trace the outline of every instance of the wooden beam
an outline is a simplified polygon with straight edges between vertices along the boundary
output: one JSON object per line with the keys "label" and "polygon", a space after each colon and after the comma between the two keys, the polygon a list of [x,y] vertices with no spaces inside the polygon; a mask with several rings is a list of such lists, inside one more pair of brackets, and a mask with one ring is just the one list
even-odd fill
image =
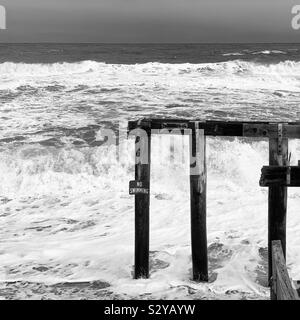
{"label": "wooden beam", "polygon": [[135,173],[135,181],[137,188],[130,188],[135,195],[135,271],[134,275],[135,279],[142,278],[149,278],[149,222],[150,200],[150,175],[151,153],[151,135],[148,131],[146,135],[141,135],[136,137],[135,145],[136,151],[135,158],[136,156]]}
{"label": "wooden beam", "polygon": [[[272,240],[279,240],[281,241],[284,257],[286,252],[286,221],[287,199],[287,188],[283,186],[269,186],[268,211],[268,246],[269,268],[269,282],[272,276]],[[278,138],[269,139],[269,162],[270,166],[286,166],[288,163],[288,139],[282,137],[282,127],[278,125]]]}
{"label": "wooden beam", "polygon": [[[277,138],[277,133],[278,123],[262,122],[226,121],[210,121],[182,119],[144,119],[137,121],[129,121],[128,126],[128,130],[130,131],[134,129],[139,125],[142,127],[153,129],[152,134],[165,134],[172,133],[173,130],[177,130],[174,134],[184,134],[185,130],[189,129],[192,130],[194,121],[199,122],[199,129],[203,129],[206,136],[225,136],[250,137],[273,138]],[[290,122],[282,124],[282,138],[300,138],[300,122]]]}
{"label": "wooden beam", "polygon": [[208,281],[208,268],[207,245],[206,214],[206,185],[207,181],[206,164],[206,143],[204,134],[204,130],[197,129],[199,124],[195,123],[190,138],[190,152],[191,156],[190,171],[190,192],[191,214],[191,239],[192,253],[193,275],[193,280],[198,281]]}
{"label": "wooden beam", "polygon": [[287,270],[286,263],[282,248],[281,241],[279,240],[273,240],[272,243],[272,277],[271,296],[271,300],[299,300],[298,294],[295,289],[293,289],[289,275]]}
{"label": "wooden beam", "polygon": [[279,185],[277,186],[296,187],[300,187],[300,166],[264,166],[262,169],[260,181],[260,186],[265,187],[274,186]]}

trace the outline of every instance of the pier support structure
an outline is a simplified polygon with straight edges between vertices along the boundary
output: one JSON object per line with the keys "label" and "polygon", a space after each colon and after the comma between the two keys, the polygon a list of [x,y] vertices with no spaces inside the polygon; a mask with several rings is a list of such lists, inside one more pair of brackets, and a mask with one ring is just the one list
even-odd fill
{"label": "pier support structure", "polygon": [[191,221],[191,238],[192,258],[193,280],[198,281],[208,281],[208,268],[207,245],[206,209],[206,195],[207,183],[206,160],[206,139],[203,129],[199,129],[198,122],[195,122],[190,137],[190,199]]}
{"label": "pier support structure", "polygon": [[[296,122],[282,123],[257,122],[219,121],[207,121],[183,119],[143,119],[136,121],[128,121],[128,133],[138,129],[142,132],[136,136],[136,153],[135,180],[130,182],[129,193],[135,195],[135,278],[149,277],[149,225],[150,191],[151,134],[185,134],[188,130],[190,137],[190,198],[191,220],[191,239],[192,245],[193,281],[208,281],[207,233],[206,228],[206,193],[207,183],[206,160],[206,136],[217,136],[240,137],[269,139],[269,166],[267,170],[277,169],[277,179],[269,184],[268,179],[261,178],[260,186],[269,186],[268,220],[269,281],[272,275],[272,241],[277,240],[281,241],[284,257],[286,250],[286,228],[287,186],[297,185],[300,180],[300,168],[289,167],[288,150],[288,138],[300,138],[300,123]],[[283,178],[284,183],[278,184],[279,180]],[[283,170],[287,170],[286,178]]]}
{"label": "pier support structure", "polygon": [[149,224],[150,202],[150,179],[151,157],[151,134],[150,130],[144,130],[140,128],[137,128],[135,143],[135,180],[130,182],[130,194],[135,194],[135,260],[134,275],[135,279],[142,278],[149,278],[149,235],[150,229]]}
{"label": "pier support structure", "polygon": [[[268,263],[268,278],[270,282],[272,275],[272,241],[276,240],[280,240],[281,242],[284,257],[285,259],[286,253],[286,224],[287,202],[287,189],[285,186],[275,185],[269,187],[268,206]],[[282,124],[278,124],[278,136],[273,138],[273,137],[269,139],[269,166],[285,166],[289,165],[288,160],[288,139],[283,137],[282,128]]]}

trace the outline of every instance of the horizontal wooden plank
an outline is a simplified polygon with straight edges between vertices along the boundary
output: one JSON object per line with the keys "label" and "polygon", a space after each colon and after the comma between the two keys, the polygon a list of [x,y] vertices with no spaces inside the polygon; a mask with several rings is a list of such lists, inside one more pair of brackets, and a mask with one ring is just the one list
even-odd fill
{"label": "horizontal wooden plank", "polygon": [[276,124],[264,124],[258,123],[260,124],[252,123],[244,123],[243,126],[243,136],[254,137],[276,137],[278,133],[278,125]]}
{"label": "horizontal wooden plank", "polygon": [[[183,134],[185,130],[194,129],[194,123],[197,122],[199,126],[199,129],[203,129],[206,136],[224,136],[257,137],[277,137],[278,133],[278,123],[263,122],[231,121],[205,121],[197,119],[164,119],[147,118],[134,121],[128,121],[128,130],[129,132],[137,128],[142,128],[148,130],[150,129],[152,134]],[[282,123],[282,137],[295,138],[300,138],[300,122],[297,122]]]}
{"label": "horizontal wooden plank", "polygon": [[282,248],[281,241],[277,240],[272,241],[272,263],[274,267],[273,270],[273,287],[272,289],[275,294],[276,300],[300,300],[296,291],[293,287],[287,270]]}
{"label": "horizontal wooden plank", "polygon": [[298,166],[264,166],[261,171],[261,176],[259,184],[263,187],[268,187],[276,185],[291,187],[300,187],[300,167]]}

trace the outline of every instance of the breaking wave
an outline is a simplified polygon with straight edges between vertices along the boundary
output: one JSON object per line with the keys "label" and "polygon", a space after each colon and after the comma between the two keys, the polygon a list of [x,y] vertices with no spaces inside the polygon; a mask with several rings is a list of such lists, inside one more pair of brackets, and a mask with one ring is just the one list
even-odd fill
{"label": "breaking wave", "polygon": [[[92,72],[111,72],[134,71],[142,73],[162,71],[161,72],[176,71],[181,72],[188,71],[192,72],[211,71],[227,71],[229,74],[242,71],[254,74],[277,72],[280,74],[291,74],[300,75],[300,62],[290,61],[286,61],[275,64],[261,64],[253,62],[249,62],[240,60],[233,60],[235,61],[230,61],[215,63],[189,64],[191,63],[173,64],[153,62],[142,64],[129,65],[119,64],[109,64],[93,61],[84,61],[76,63],[33,64],[5,62],[0,64],[0,73],[1,77],[8,76],[43,76],[68,75]],[[237,55],[241,53],[230,53],[228,54]]]}
{"label": "breaking wave", "polygon": [[[118,160],[116,146],[106,146],[98,129],[104,124],[112,127],[116,123],[143,116],[238,120],[294,120],[299,109],[300,73],[300,62],[290,61],[265,64],[236,60],[227,62],[194,64],[166,64],[157,62],[131,65],[85,61],[77,63],[31,64],[5,62],[0,65],[0,116],[4,125],[0,126],[0,204],[1,230],[0,280],[44,282],[79,281],[104,279],[116,293],[134,297],[152,292],[153,297],[182,297],[181,290],[192,286],[205,297],[209,290],[190,282],[190,247],[188,138],[174,137],[174,158],[170,151],[171,137],[153,137],[152,151],[151,200],[151,260],[154,282],[141,282],[139,287],[131,278],[133,251],[134,200],[128,193],[128,181],[134,179],[134,141],[125,139],[118,144],[121,149]],[[267,191],[258,185],[260,170],[268,161],[268,146],[266,141],[252,141],[240,139],[209,138],[207,147],[208,183],[208,239],[211,262],[210,271],[217,274],[214,282],[207,284],[212,295],[226,294],[228,289],[241,295],[267,297],[268,291],[256,281],[257,269],[266,273],[259,254],[267,244]],[[299,191],[290,189],[289,210],[293,241],[299,241]],[[287,254],[294,274],[299,272],[298,246]],[[300,144],[291,140],[292,165],[300,158]]]}

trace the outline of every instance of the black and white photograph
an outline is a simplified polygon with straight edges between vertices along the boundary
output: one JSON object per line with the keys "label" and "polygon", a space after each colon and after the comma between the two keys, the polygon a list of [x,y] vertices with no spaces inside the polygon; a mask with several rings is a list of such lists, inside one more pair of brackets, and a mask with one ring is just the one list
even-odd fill
{"label": "black and white photograph", "polygon": [[[106,301],[101,315],[125,315],[131,318],[146,315],[181,315],[182,319],[194,314],[196,301],[245,300],[300,300],[300,0],[288,0],[0,0],[0,300],[89,300]],[[143,309],[125,304],[136,300],[149,304]]]}

